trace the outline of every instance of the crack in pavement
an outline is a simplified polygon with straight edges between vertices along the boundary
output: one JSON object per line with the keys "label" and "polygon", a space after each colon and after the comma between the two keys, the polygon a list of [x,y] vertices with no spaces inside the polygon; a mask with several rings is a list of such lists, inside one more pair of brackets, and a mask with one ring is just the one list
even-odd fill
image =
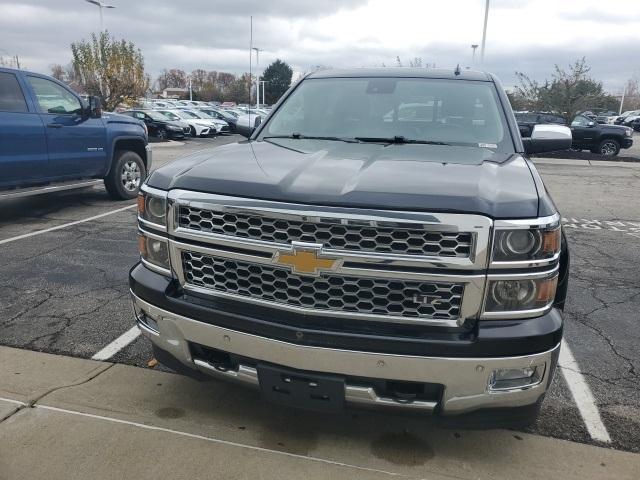
{"label": "crack in pavement", "polygon": [[76,381],[68,384],[53,387],[21,404],[19,404],[15,410],[5,417],[0,419],[0,424],[6,421],[21,411],[28,408],[32,408],[42,399],[54,392],[64,389],[83,385],[93,380],[104,373],[115,365],[114,363],[100,362],[102,363],[87,375]]}

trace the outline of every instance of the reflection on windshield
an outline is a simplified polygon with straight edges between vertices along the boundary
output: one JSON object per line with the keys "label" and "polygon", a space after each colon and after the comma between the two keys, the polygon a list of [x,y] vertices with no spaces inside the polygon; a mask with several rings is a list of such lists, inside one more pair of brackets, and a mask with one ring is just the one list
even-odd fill
{"label": "reflection on windshield", "polygon": [[[432,143],[480,146],[513,153],[514,149],[497,96],[495,87],[491,82],[438,79],[406,78],[323,78],[305,80],[287,99],[268,123],[259,138],[278,136],[291,136],[369,139],[379,139],[397,143]],[[402,142],[394,139],[407,140]]]}

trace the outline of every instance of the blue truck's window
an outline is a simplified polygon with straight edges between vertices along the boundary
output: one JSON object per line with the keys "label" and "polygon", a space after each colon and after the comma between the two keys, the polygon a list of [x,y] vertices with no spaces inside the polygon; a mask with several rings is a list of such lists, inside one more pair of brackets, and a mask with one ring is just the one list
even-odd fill
{"label": "blue truck's window", "polygon": [[25,99],[19,84],[15,75],[10,73],[0,72],[0,111],[9,112],[27,112],[28,110]]}
{"label": "blue truck's window", "polygon": [[40,107],[43,113],[64,114],[72,114],[81,112],[81,104],[77,97],[73,95],[64,88],[54,82],[42,78],[29,76],[28,78],[37,98]]}

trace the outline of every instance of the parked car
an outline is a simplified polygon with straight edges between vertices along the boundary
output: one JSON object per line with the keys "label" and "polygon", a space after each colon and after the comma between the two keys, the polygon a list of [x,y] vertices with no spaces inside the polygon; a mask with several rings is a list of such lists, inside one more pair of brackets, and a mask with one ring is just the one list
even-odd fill
{"label": "parked car", "polygon": [[162,139],[181,139],[190,134],[190,126],[182,121],[175,121],[169,120],[166,116],[155,110],[129,110],[121,113],[143,121],[147,127],[149,135]]}
{"label": "parked car", "polygon": [[629,126],[638,119],[640,118],[640,110],[638,110],[632,112],[628,115],[623,118],[620,124],[621,125],[625,126]]}
{"label": "parked car", "polygon": [[203,108],[199,108],[198,111],[202,112],[208,115],[212,118],[220,120],[226,122],[230,130],[223,129],[221,133],[235,132],[235,126],[237,121],[237,117],[233,115],[229,112],[223,110],[219,110],[211,107],[207,107]]}
{"label": "parked car", "polygon": [[515,115],[520,132],[523,137],[530,137],[535,125],[544,124],[550,124],[567,125],[566,119],[559,115],[551,113],[523,112],[516,112]]}
{"label": "parked car", "polygon": [[636,117],[635,119],[630,122],[629,123],[629,127],[636,131],[636,132],[640,132],[640,117]]}
{"label": "parked car", "polygon": [[614,124],[614,122],[618,115],[616,112],[610,111],[606,111],[602,112],[599,112],[596,117],[596,122],[600,124]]}
{"label": "parked car", "polygon": [[[561,229],[561,217],[528,154],[570,147],[571,131],[562,125],[536,125],[530,138],[521,139],[504,89],[493,75],[467,69],[383,69],[325,70],[309,74],[285,92],[277,110],[263,121],[254,116],[241,130],[250,140],[201,151],[157,169],[146,182],[139,203],[140,262],[131,269],[129,279],[136,322],[153,346],[154,358],[177,371],[199,378],[228,379],[258,389],[266,400],[288,406],[336,412],[349,405],[407,411],[473,427],[520,426],[534,421],[554,376],[561,345],[570,251]],[[425,98],[438,104],[429,116],[383,120],[387,110]]]}
{"label": "parked car", "polygon": [[614,122],[615,125],[620,125],[624,124],[627,118],[628,117],[632,118],[638,115],[640,115],[640,110],[636,110],[634,111],[626,111],[616,118]]}
{"label": "parked car", "polygon": [[222,133],[230,133],[230,129],[229,125],[226,121],[215,118],[203,112],[198,109],[190,109],[188,110],[184,110],[184,114],[192,115],[210,124],[210,134],[214,135]]}
{"label": "parked car", "polygon": [[148,146],[147,128],[143,122],[120,114],[102,114],[98,97],[90,97],[85,102],[65,84],[51,77],[23,70],[0,68],[0,198],[29,195],[68,189],[86,187],[91,179],[103,179],[108,195],[118,199],[135,198],[152,164],[152,153]]}
{"label": "parked car", "polygon": [[171,121],[181,121],[189,125],[191,136],[196,137],[196,136],[203,137],[210,134],[211,126],[209,122],[201,120],[196,116],[188,113],[180,109],[174,109],[170,110],[157,110]]}
{"label": "parked car", "polygon": [[571,127],[573,142],[572,148],[579,150],[588,149],[593,153],[597,153],[606,156],[615,156],[619,154],[620,149],[627,149],[631,147],[633,143],[633,130],[628,127],[613,125],[600,125],[590,118],[582,115],[578,115],[572,120]]}

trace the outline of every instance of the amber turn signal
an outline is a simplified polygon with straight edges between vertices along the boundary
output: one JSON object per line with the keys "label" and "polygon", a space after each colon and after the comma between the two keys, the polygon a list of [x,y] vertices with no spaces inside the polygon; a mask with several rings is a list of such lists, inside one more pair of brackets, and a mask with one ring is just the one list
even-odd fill
{"label": "amber turn signal", "polygon": [[543,236],[542,249],[544,253],[554,255],[560,251],[561,237],[561,230],[559,227],[553,230],[548,230],[544,232]]}
{"label": "amber turn signal", "polygon": [[138,214],[142,216],[144,214],[145,208],[145,198],[141,193],[137,198],[137,202]]}

